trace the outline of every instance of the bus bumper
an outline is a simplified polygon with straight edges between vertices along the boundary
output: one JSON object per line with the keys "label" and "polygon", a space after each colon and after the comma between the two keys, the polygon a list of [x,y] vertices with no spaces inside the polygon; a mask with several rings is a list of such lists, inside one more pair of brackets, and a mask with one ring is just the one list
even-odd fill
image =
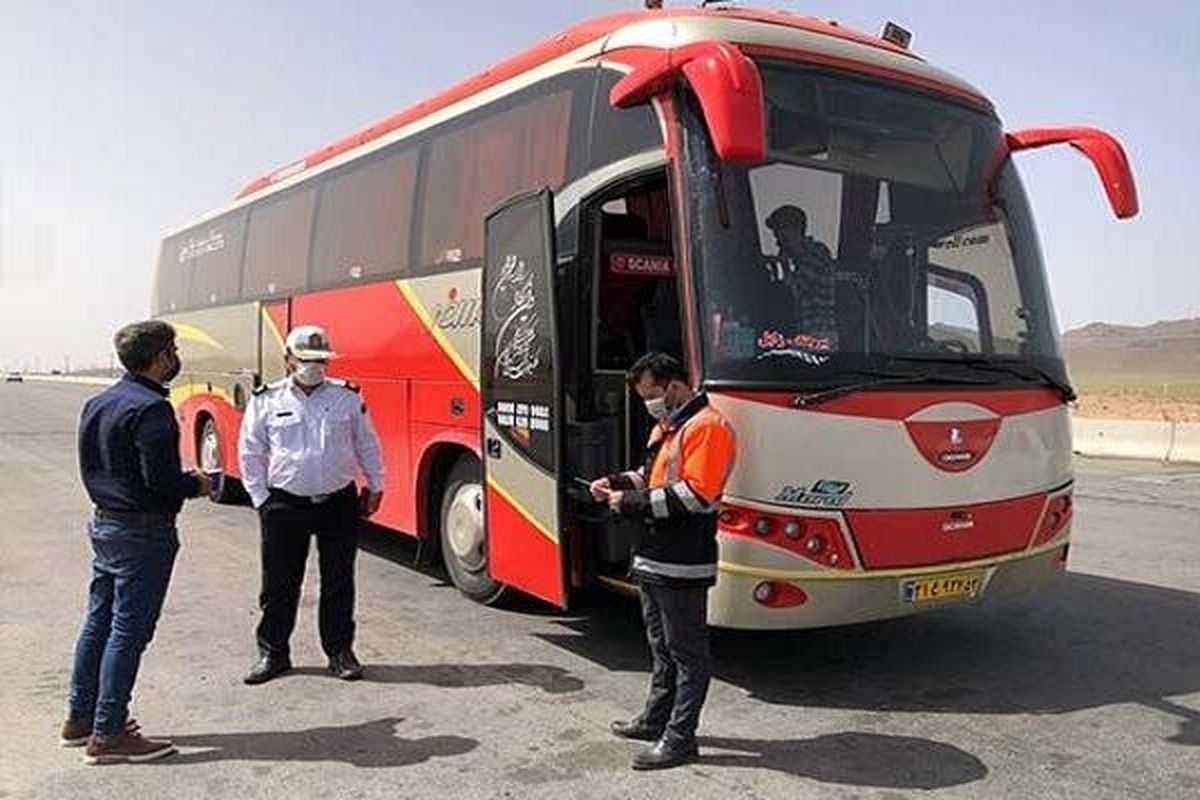
{"label": "bus bumper", "polygon": [[741,629],[795,629],[842,625],[892,618],[1005,596],[1017,596],[1039,590],[1064,574],[1069,543],[1062,539],[1049,548],[1030,554],[1017,554],[955,567],[931,567],[928,571],[908,570],[876,576],[865,572],[845,573],[845,577],[825,572],[814,578],[801,577],[798,573],[749,568],[722,562],[717,583],[709,593],[709,625]]}

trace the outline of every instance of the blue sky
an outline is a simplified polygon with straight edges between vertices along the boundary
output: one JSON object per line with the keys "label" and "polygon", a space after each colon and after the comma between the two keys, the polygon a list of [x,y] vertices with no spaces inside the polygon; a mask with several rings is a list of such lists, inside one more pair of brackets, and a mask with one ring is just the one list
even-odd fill
{"label": "blue sky", "polygon": [[[325,3],[317,2],[54,2],[0,0],[0,366],[37,359],[43,367],[106,361],[110,334],[118,324],[146,315],[158,239],[164,231],[229,201],[246,180],[433,93],[584,18],[639,5],[629,0],[541,0]],[[1113,219],[1088,162],[1060,148],[1021,155],[1019,162],[1035,206],[1060,320],[1065,328],[1094,320],[1136,323],[1200,315],[1200,261],[1192,234],[1200,230],[1200,167],[1193,151],[1200,115],[1200,2],[1089,3],[1054,0],[1008,6],[974,0],[901,2],[777,2],[772,6],[829,18],[874,33],[890,18],[913,30],[915,51],[975,84],[992,98],[1009,128],[1048,124],[1091,124],[1109,129],[1124,141],[1139,181],[1143,213],[1131,223]]]}

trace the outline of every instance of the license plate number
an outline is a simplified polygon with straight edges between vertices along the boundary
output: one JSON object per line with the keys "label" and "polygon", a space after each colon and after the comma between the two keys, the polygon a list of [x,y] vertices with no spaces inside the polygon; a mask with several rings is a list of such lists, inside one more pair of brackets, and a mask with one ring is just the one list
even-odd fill
{"label": "license plate number", "polygon": [[977,597],[983,589],[984,579],[984,572],[968,572],[916,578],[904,581],[902,585],[902,599],[907,603],[918,604],[945,600]]}

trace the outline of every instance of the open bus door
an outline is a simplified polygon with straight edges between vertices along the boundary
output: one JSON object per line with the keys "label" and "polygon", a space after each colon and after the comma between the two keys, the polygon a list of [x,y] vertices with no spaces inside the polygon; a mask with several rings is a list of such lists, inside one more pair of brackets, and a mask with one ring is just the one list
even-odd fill
{"label": "open bus door", "polygon": [[483,269],[483,313],[480,378],[483,414],[485,505],[489,569],[494,579],[565,608],[566,602],[565,559],[561,537],[562,387],[556,325],[554,231],[552,193],[546,189],[514,198],[489,215],[485,224],[485,261]]}

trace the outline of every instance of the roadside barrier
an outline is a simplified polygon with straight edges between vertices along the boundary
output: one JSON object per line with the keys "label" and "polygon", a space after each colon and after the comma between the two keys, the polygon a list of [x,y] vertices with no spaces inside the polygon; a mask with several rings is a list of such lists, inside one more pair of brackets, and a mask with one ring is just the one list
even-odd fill
{"label": "roadside barrier", "polygon": [[29,381],[63,383],[87,385],[109,385],[115,382],[117,378],[109,377],[58,375],[24,374],[23,381]]}
{"label": "roadside barrier", "polygon": [[1165,462],[1200,463],[1200,423],[1164,421],[1116,420],[1074,418],[1073,425],[1075,452],[1087,456],[1113,457],[1157,460]]}

